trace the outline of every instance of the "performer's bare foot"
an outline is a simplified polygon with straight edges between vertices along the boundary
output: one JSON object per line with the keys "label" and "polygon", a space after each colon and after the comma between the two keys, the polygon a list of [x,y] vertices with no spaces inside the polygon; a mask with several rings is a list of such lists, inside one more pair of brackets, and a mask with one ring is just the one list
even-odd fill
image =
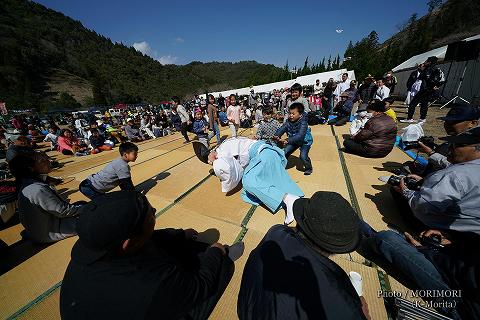
{"label": "performer's bare foot", "polygon": [[285,210],[286,214],[284,222],[284,225],[288,225],[292,223],[295,219],[294,220],[293,207],[294,202],[300,197],[290,194],[286,194],[283,199],[283,201],[285,204],[286,208]]}

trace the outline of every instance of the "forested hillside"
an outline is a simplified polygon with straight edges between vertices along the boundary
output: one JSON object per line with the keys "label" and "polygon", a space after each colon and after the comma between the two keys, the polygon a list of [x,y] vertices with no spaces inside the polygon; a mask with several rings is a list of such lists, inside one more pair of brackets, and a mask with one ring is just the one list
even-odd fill
{"label": "forested hillside", "polygon": [[111,104],[118,102],[134,103],[139,102],[157,103],[174,95],[182,96],[196,92],[202,93],[210,89],[217,90],[273,81],[280,77],[284,70],[271,65],[265,65],[250,61],[234,63],[207,63],[193,62],[185,66],[162,65],[157,61],[121,43],[113,43],[107,38],[83,27],[81,23],[73,20],[58,12],[48,9],[41,5],[25,0],[1,0],[0,6],[0,101],[6,101],[9,107],[37,107],[44,109],[56,106],[69,106],[77,102],[85,106]]}
{"label": "forested hillside", "polygon": [[[37,108],[43,110],[59,107],[73,107],[112,104],[119,102],[131,103],[144,102],[155,104],[174,95],[183,96],[210,91],[216,91],[290,79],[288,62],[284,68],[247,61],[235,63],[221,62],[202,63],[194,62],[182,66],[162,65],[157,61],[121,43],[114,43],[109,39],[83,27],[81,23],[53,10],[27,0],[0,0],[0,101],[6,101],[9,108]],[[418,19],[414,13],[409,20],[399,25],[400,31],[383,44],[379,43],[377,31],[373,31],[363,39],[354,43],[350,42],[344,54],[346,61],[337,54],[321,61],[312,61],[307,57],[303,66],[297,70],[297,76],[337,69],[340,67],[355,71],[360,80],[368,74],[380,75],[412,56],[430,49],[480,32],[480,0],[449,0],[444,3],[440,0],[429,0],[430,13]],[[393,11],[391,18],[396,19]]]}

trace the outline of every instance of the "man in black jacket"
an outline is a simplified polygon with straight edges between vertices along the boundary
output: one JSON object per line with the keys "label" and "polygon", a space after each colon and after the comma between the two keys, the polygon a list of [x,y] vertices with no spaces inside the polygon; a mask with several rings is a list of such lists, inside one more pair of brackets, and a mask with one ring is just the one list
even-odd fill
{"label": "man in black jacket", "polygon": [[[66,271],[61,289],[60,308],[62,319],[207,319],[227,286],[233,274],[234,264],[227,254],[229,247],[216,243],[211,246],[193,241],[197,234],[194,229],[180,230],[166,229],[154,231],[155,213],[145,196],[135,191],[119,191],[97,197],[85,206],[77,225],[77,230],[79,237],[72,250],[72,259]],[[232,245],[230,253],[235,251]]]}
{"label": "man in black jacket", "polygon": [[345,253],[354,251],[360,240],[360,220],[347,200],[337,193],[331,192],[317,192],[310,199],[300,198],[295,201],[293,207],[297,228],[292,228],[281,225],[272,226],[255,250],[250,254],[245,267],[238,299],[237,312],[240,320],[297,319],[368,319],[368,308],[363,297],[359,297],[348,276],[338,265],[327,257],[334,253]]}
{"label": "man in black jacket", "polygon": [[426,120],[429,103],[438,98],[440,86],[445,83],[445,77],[441,69],[436,66],[438,58],[434,56],[430,57],[423,63],[424,69],[417,78],[422,81],[421,89],[410,102],[408,109],[408,115],[406,120],[400,121],[410,123],[416,122],[413,118],[416,106],[420,104],[420,121],[422,122]]}

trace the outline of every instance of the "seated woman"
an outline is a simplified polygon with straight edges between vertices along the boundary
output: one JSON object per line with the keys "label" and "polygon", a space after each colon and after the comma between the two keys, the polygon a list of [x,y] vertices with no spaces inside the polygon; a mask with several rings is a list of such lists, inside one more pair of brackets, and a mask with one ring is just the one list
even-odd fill
{"label": "seated woman", "polygon": [[346,152],[355,154],[363,157],[374,158],[379,158],[387,156],[392,150],[395,143],[397,132],[397,127],[393,119],[384,113],[385,109],[385,102],[380,101],[367,105],[367,112],[371,114],[371,118],[367,121],[362,129],[356,133],[354,137],[345,139],[343,144]]}
{"label": "seated woman", "polygon": [[44,153],[36,152],[32,153],[22,153],[16,156],[12,162],[10,167],[13,175],[15,176],[18,187],[18,208],[20,220],[25,229],[26,235],[30,240],[40,243],[48,243],[57,241],[71,236],[76,235],[75,227],[79,210],[81,203],[70,204],[61,198],[54,188],[45,182],[48,173],[52,171],[49,159]]}
{"label": "seated woman", "polygon": [[77,138],[74,137],[72,131],[68,129],[63,129],[57,141],[58,145],[58,151],[65,155],[75,155],[79,156],[84,155],[88,155],[89,152],[86,146],[82,146]]}
{"label": "seated woman", "polygon": [[193,147],[200,160],[213,166],[214,173],[221,181],[222,192],[228,193],[234,190],[242,181],[243,187],[241,197],[245,202],[255,205],[264,205],[273,213],[284,207],[286,215],[284,223],[288,225],[294,221],[293,210],[293,202],[304,195],[285,169],[287,162],[284,151],[263,141],[259,141],[241,137],[226,139],[220,146],[209,153],[207,147],[200,142],[194,140]]}

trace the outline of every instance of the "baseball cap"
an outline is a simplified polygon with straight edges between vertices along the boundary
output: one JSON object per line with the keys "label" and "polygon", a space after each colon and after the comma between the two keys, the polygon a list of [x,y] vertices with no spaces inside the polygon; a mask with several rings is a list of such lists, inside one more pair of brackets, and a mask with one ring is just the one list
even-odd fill
{"label": "baseball cap", "polygon": [[147,212],[149,207],[147,198],[138,191],[127,190],[112,192],[97,197],[85,205],[81,207],[78,220],[76,226],[77,233],[79,237],[72,250],[72,258],[84,263],[89,264],[118,249],[124,241],[128,239],[138,231],[143,226]]}
{"label": "baseball cap", "polygon": [[348,201],[336,192],[318,191],[310,198],[300,198],[295,201],[293,207],[294,215],[297,225],[305,236],[311,241],[319,247],[331,253],[345,253],[354,251],[358,245],[361,237],[360,220]]}
{"label": "baseball cap", "polygon": [[452,122],[458,122],[472,120],[476,120],[480,119],[480,107],[464,103],[452,103],[448,112],[446,116],[437,118],[440,120]]}
{"label": "baseball cap", "polygon": [[441,140],[448,141],[446,142],[452,143],[468,145],[480,144],[480,127],[476,127],[454,136],[450,136],[438,138]]}

